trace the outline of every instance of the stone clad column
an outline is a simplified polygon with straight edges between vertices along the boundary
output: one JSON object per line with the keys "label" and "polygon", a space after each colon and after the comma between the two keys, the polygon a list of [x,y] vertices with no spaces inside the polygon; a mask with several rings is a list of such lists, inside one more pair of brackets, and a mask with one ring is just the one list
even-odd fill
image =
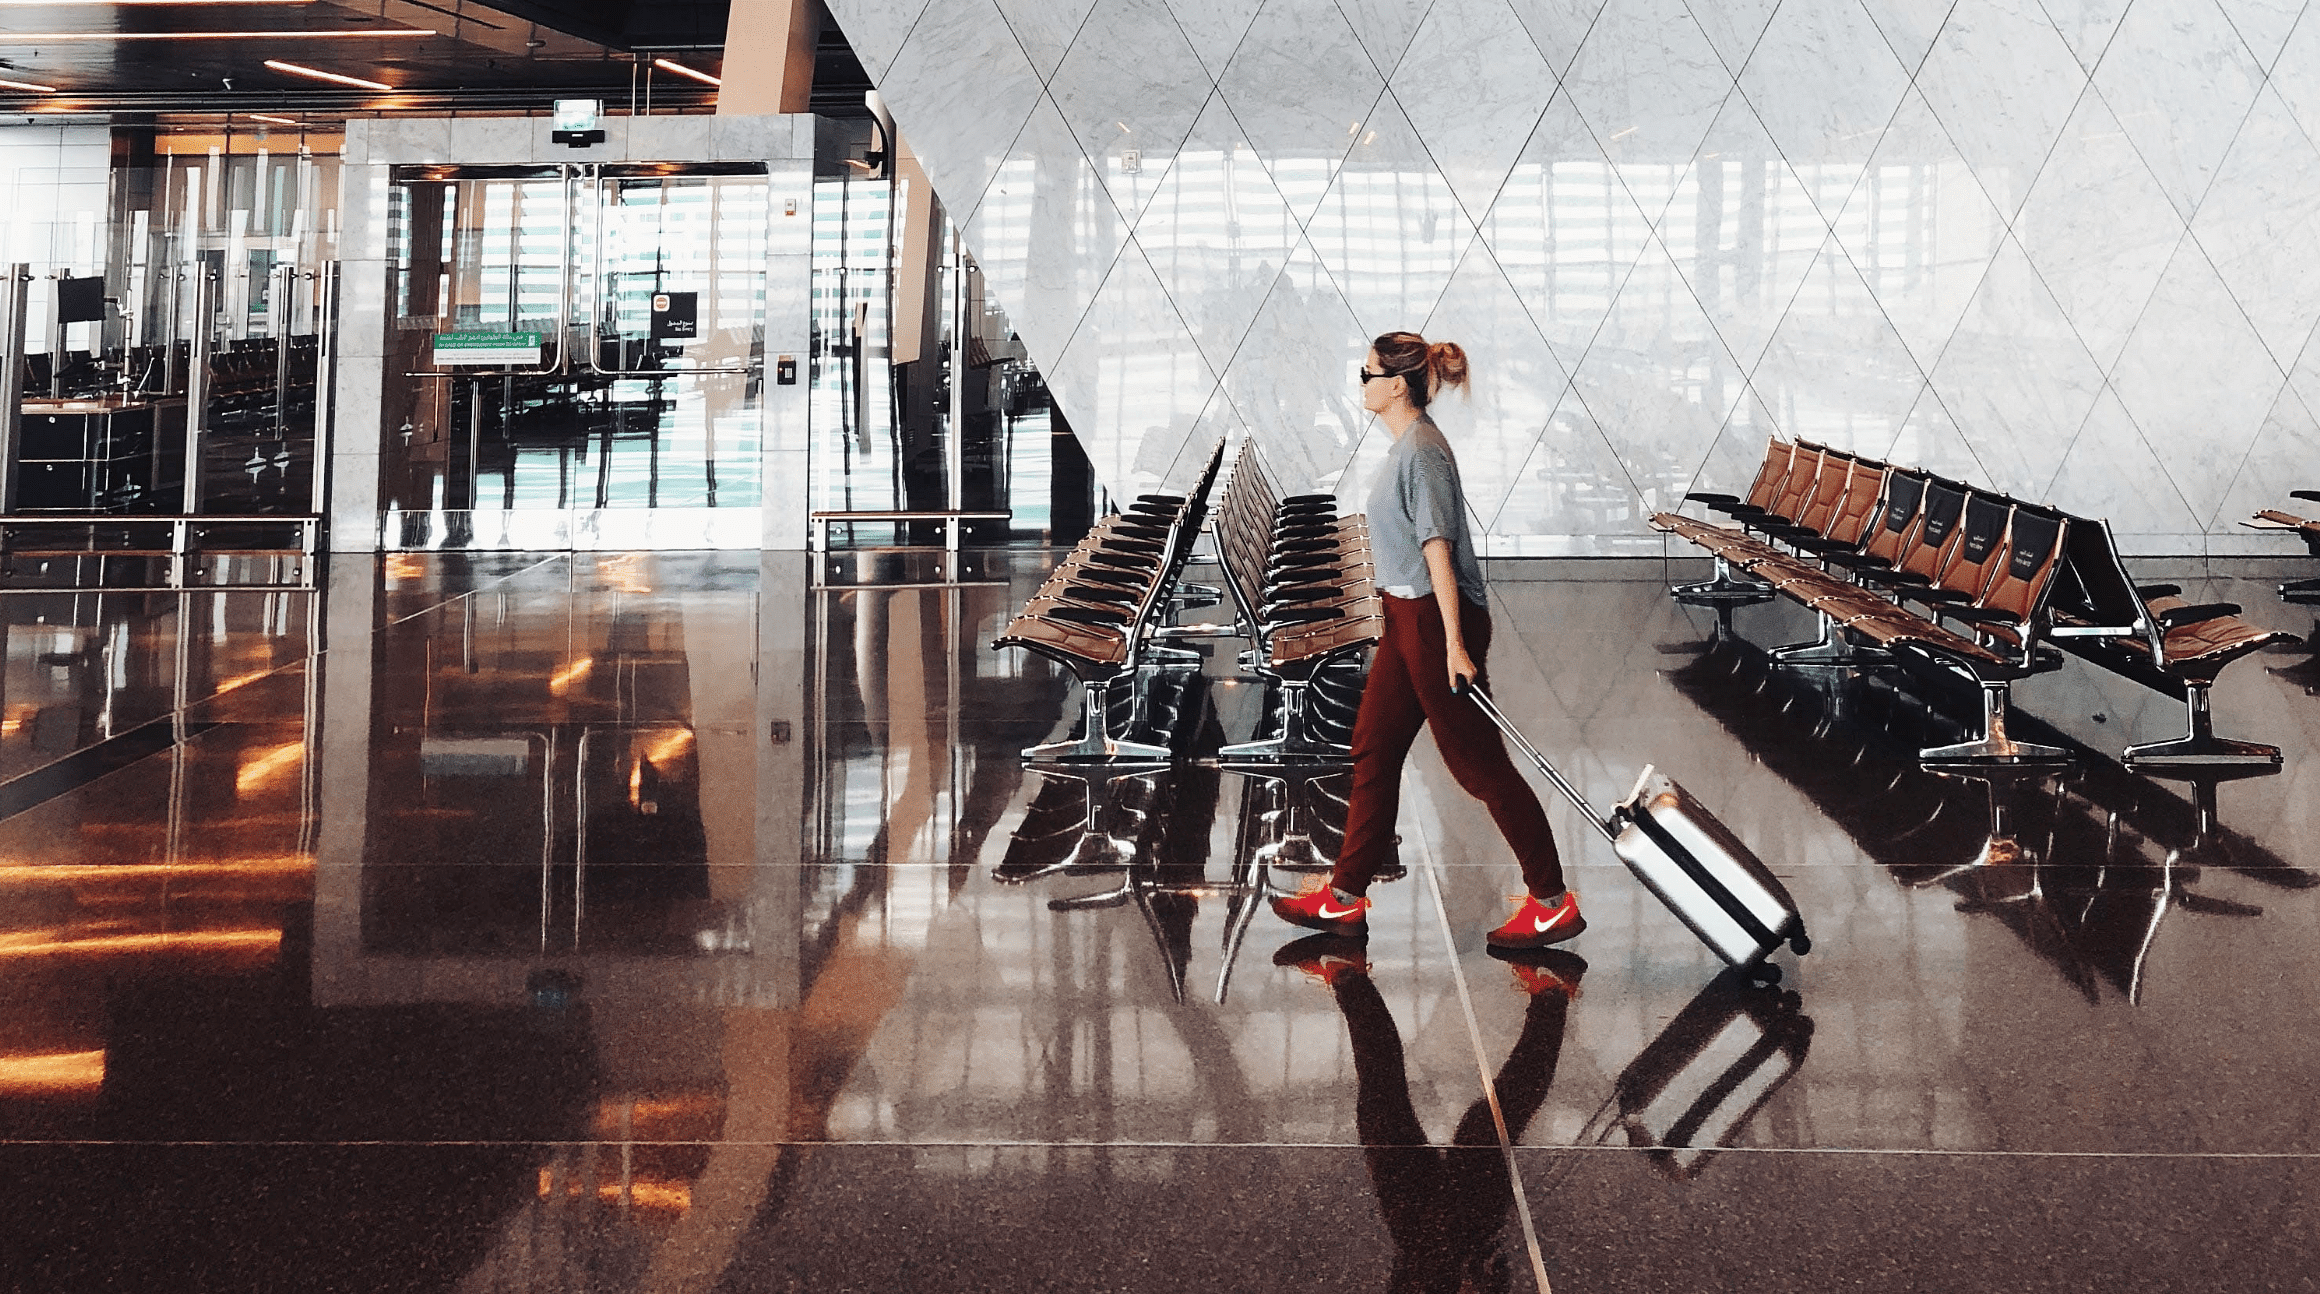
{"label": "stone clad column", "polygon": [[816,0],[731,0],[717,110],[718,115],[765,115],[809,112],[820,16]]}

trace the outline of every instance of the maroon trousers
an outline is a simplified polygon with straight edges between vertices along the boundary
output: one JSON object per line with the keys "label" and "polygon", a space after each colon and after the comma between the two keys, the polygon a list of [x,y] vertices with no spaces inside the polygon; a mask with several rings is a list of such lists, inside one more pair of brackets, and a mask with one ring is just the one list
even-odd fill
{"label": "maroon trousers", "polygon": [[[1408,600],[1383,594],[1385,629],[1367,678],[1354,729],[1352,785],[1344,843],[1331,882],[1346,892],[1361,895],[1393,855],[1401,775],[1406,754],[1421,727],[1430,725],[1443,762],[1463,790],[1484,803],[1515,854],[1528,892],[1546,898],[1563,892],[1564,880],[1551,830],[1536,795],[1511,762],[1499,731],[1476,704],[1451,692],[1447,669],[1447,643],[1440,611],[1434,596]],[[1485,662],[1492,631],[1487,608],[1461,599],[1463,645],[1479,667]]]}

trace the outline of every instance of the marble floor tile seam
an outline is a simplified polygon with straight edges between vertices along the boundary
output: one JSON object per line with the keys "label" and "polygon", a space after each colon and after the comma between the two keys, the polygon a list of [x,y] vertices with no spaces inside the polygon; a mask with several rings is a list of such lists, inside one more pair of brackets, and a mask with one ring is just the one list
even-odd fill
{"label": "marble floor tile seam", "polygon": [[[138,741],[165,725],[173,727],[182,720],[213,707],[231,695],[293,671],[307,668],[327,654],[328,647],[312,647],[306,654],[236,680],[234,688],[212,692],[188,701],[184,706],[163,711],[104,740],[63,755],[44,764],[29,768],[7,779],[0,789],[52,774],[55,770],[76,760],[103,759],[98,753],[117,742]],[[491,582],[451,596],[413,615],[424,614],[491,588]],[[194,724],[187,735],[188,743],[225,724],[205,721]],[[0,813],[2,819],[35,808],[56,796],[51,795]],[[135,763],[186,743],[172,741],[138,757]],[[558,559],[553,557],[500,578],[509,580]],[[103,777],[126,770],[126,764],[105,770]],[[69,794],[82,787],[75,786],[56,793]],[[287,725],[294,721],[280,720],[272,721]],[[319,590],[306,590],[319,597]]]}
{"label": "marble floor tile seam", "polygon": [[[1047,1139],[1016,1138],[899,1140],[895,1139],[537,1138],[200,1138],[0,1137],[0,1150],[56,1147],[238,1149],[388,1148],[393,1149],[537,1147],[544,1149],[577,1149],[600,1146],[715,1148],[874,1150],[986,1150],[1009,1149],[1199,1151],[1328,1151],[1417,1148],[1485,1150],[1490,1146],[1454,1147],[1439,1142],[1370,1144],[1356,1141],[1231,1141]],[[1954,1159],[2001,1161],[2268,1162],[2320,1162],[2320,1151],[2034,1150],[1911,1147],[1716,1146],[1717,1156]],[[1523,1144],[1498,1148],[1522,1156],[1587,1154],[1615,1158],[1643,1153],[1631,1146],[1581,1143]]]}
{"label": "marble floor tile seam", "polygon": [[[439,596],[437,600],[399,614],[390,614],[383,619],[382,626],[395,626],[442,609],[465,598],[493,590],[497,586],[512,582],[559,561],[568,561],[571,554],[555,553],[524,567],[494,576],[471,588],[458,591],[434,590],[427,592]],[[576,597],[590,595],[584,590],[570,590],[568,595]],[[402,590],[382,589],[382,596],[401,594]]]}
{"label": "marble floor tile seam", "polygon": [[1450,969],[1485,1100],[1489,1108],[1498,1145],[1506,1163],[1513,1206],[1535,1281],[1542,1292],[1551,1290],[1535,1219],[1519,1163],[1514,1155],[1515,1141],[1505,1115],[1462,960],[1457,954],[1457,937],[1449,915],[1431,835],[1421,816],[1415,814],[1408,828],[1416,838],[1431,904],[1445,945],[1451,952]]}

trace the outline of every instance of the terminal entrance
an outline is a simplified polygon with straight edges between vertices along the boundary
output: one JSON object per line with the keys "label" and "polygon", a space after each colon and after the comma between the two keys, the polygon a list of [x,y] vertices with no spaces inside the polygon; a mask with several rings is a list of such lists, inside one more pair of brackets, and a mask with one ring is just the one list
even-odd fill
{"label": "terminal entrance", "polygon": [[382,498],[389,547],[562,546],[545,518],[590,514],[601,527],[614,514],[652,509],[685,514],[700,547],[756,546],[764,410],[768,169],[752,163],[653,163],[486,167],[397,167],[389,191],[389,369],[408,381],[388,384]]}
{"label": "terminal entrance", "polygon": [[588,160],[548,146],[458,163],[398,160],[383,130],[364,164],[343,164],[340,138],[220,138],[131,148],[111,174],[116,221],[54,260],[0,268],[0,408],[14,409],[0,475],[0,588],[306,582],[322,549],[555,551],[816,548],[869,554],[1073,542],[1102,509],[1094,474],[1045,383],[921,175],[880,157],[867,125],[817,118],[812,156],[797,156],[783,118],[752,159],[697,146],[701,130],[672,131],[671,161]]}

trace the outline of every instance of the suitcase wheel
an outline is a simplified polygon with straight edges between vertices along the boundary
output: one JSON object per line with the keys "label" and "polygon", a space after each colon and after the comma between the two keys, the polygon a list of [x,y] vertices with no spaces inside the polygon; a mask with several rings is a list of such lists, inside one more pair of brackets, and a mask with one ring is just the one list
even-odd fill
{"label": "suitcase wheel", "polygon": [[1809,954],[1812,947],[1812,942],[1805,932],[1800,928],[1789,939],[1789,945],[1793,952],[1800,957]]}

